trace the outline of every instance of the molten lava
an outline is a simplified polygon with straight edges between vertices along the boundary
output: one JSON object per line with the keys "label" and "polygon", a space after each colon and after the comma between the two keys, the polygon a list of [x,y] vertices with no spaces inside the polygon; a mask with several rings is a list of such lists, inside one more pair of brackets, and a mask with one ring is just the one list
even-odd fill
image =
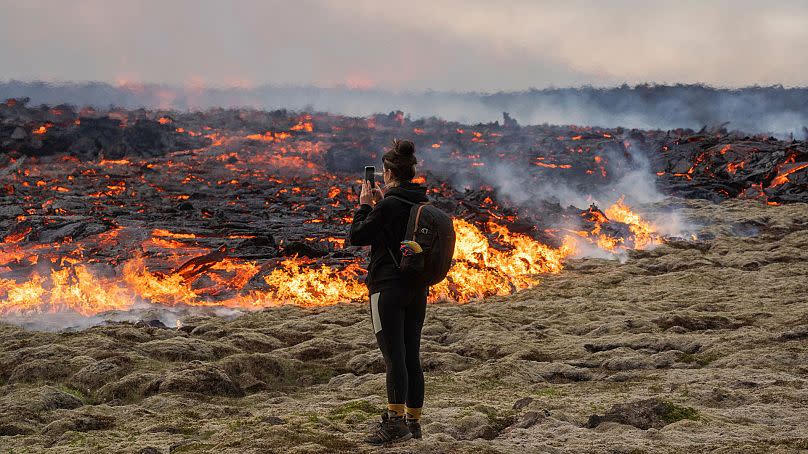
{"label": "molten lava", "polygon": [[[175,128],[202,130],[214,141],[208,148],[148,159],[124,158],[81,161],[71,157],[33,163],[12,173],[10,195],[18,192],[23,201],[16,225],[0,241],[0,316],[69,311],[87,316],[149,304],[168,306],[214,306],[255,309],[285,304],[317,306],[365,300],[363,253],[346,245],[344,236],[358,198],[356,177],[327,172],[328,141],[342,129],[320,127],[313,115],[303,115],[279,131],[274,126],[231,133],[188,124]],[[455,213],[456,246],[454,264],[446,280],[431,288],[430,301],[446,300],[463,303],[493,295],[504,295],[537,284],[539,274],[560,272],[582,238],[609,252],[654,246],[659,240],[654,228],[620,200],[603,212],[593,206],[580,217],[586,227],[550,245],[510,228],[521,219],[517,213],[503,210],[489,186],[485,197],[480,199],[478,218]],[[467,131],[457,128],[456,133],[483,147],[491,146],[502,134],[489,131]],[[480,154],[455,151],[448,152],[472,168],[486,166]],[[431,185],[430,192],[439,199],[452,191],[420,174],[415,181]],[[535,166],[552,169],[570,169],[572,165],[535,159]],[[605,177],[604,159],[594,154],[595,169]],[[771,184],[787,179],[796,168],[783,169]],[[181,120],[161,115],[156,122],[173,126]],[[438,154],[451,145],[437,146],[424,148]],[[186,217],[190,211],[197,217],[191,223]],[[413,132],[419,135],[428,133],[417,128]],[[90,209],[76,211],[82,203]]]}

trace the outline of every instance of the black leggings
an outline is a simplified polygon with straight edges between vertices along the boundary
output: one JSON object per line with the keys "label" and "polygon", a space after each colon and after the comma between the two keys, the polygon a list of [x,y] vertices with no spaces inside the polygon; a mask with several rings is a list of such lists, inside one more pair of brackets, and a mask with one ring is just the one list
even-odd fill
{"label": "black leggings", "polygon": [[383,355],[386,367],[386,381],[388,404],[405,404],[410,408],[421,408],[424,400],[424,378],[420,360],[420,338],[425,316],[428,288],[409,289],[405,288],[394,288],[371,295],[371,316],[378,345]]}

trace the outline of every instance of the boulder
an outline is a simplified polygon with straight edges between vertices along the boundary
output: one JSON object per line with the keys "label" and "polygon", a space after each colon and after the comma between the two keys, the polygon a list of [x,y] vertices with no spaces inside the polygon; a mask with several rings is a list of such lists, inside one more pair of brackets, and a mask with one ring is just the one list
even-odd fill
{"label": "boulder", "polygon": [[242,397],[245,393],[223,370],[213,365],[194,361],[188,367],[170,372],[163,377],[158,386],[158,392],[162,393],[171,392],[186,392],[217,396]]}
{"label": "boulder", "polygon": [[594,428],[604,422],[613,422],[633,426],[645,430],[652,428],[658,429],[668,424],[684,419],[698,420],[698,413],[690,407],[682,407],[669,402],[660,400],[656,398],[652,398],[623,404],[616,404],[604,415],[591,415],[586,425],[587,428]]}

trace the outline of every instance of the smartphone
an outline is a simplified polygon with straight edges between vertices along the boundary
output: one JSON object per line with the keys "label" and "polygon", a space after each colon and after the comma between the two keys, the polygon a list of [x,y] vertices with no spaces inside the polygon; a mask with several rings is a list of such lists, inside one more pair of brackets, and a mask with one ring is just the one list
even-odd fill
{"label": "smartphone", "polygon": [[365,180],[369,181],[371,186],[371,187],[375,187],[375,166],[365,166]]}

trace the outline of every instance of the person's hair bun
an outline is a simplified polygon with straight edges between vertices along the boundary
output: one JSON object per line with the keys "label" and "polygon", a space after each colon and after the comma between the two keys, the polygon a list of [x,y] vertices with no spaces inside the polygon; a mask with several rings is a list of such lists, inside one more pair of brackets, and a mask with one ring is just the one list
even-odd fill
{"label": "person's hair bun", "polygon": [[394,179],[401,181],[411,181],[415,174],[415,167],[417,163],[417,159],[414,155],[415,151],[415,146],[412,141],[408,140],[395,139],[388,150],[384,153],[383,158],[384,167],[392,172]]}
{"label": "person's hair bun", "polygon": [[403,156],[410,156],[414,155],[415,151],[415,146],[413,142],[409,140],[397,140],[395,147],[395,152]]}

